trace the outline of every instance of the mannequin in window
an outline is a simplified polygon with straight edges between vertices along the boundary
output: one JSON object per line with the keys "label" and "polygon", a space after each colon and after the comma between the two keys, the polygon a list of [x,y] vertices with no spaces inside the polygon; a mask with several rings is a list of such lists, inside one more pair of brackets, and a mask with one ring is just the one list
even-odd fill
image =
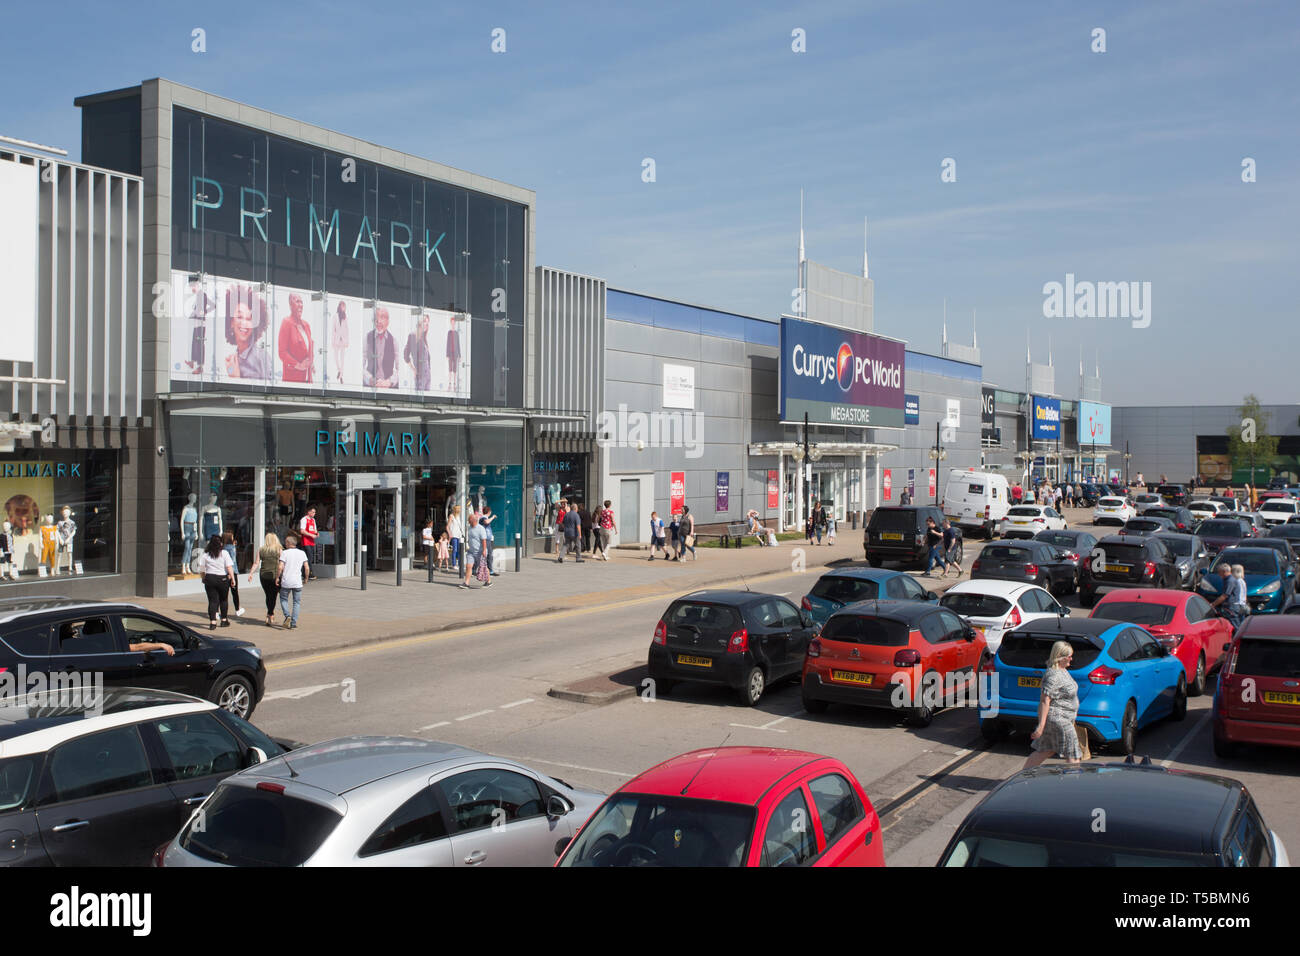
{"label": "mannequin in window", "polygon": [[18,576],[17,570],[13,565],[13,549],[14,545],[11,522],[4,521],[0,535],[0,577],[11,577],[16,580]]}
{"label": "mannequin in window", "polygon": [[180,517],[180,528],[184,544],[183,555],[181,565],[182,573],[187,572],[190,566],[194,543],[197,537],[198,525],[197,495],[192,493],[188,497],[187,505],[182,509]]}
{"label": "mannequin in window", "polygon": [[53,515],[47,513],[44,517],[40,531],[42,547],[40,563],[45,566],[53,573],[56,565],[57,549],[57,532]]}
{"label": "mannequin in window", "polygon": [[546,497],[544,483],[536,477],[533,484],[534,519],[534,534],[541,534],[545,522],[546,508]]}
{"label": "mannequin in window", "polygon": [[558,504],[561,496],[561,485],[557,482],[553,482],[548,486],[547,493],[548,500],[547,502],[548,508],[547,515],[548,525],[551,521],[551,516]]}
{"label": "mannequin in window", "polygon": [[204,540],[210,540],[213,535],[221,536],[223,529],[223,524],[221,511],[217,504],[217,495],[211,494],[202,514],[202,531]]}
{"label": "mannequin in window", "polygon": [[74,572],[73,553],[73,546],[77,531],[77,526],[72,517],[72,509],[65,505],[61,510],[61,519],[56,526],[57,555],[55,573],[61,570],[66,558],[67,569],[70,574]]}

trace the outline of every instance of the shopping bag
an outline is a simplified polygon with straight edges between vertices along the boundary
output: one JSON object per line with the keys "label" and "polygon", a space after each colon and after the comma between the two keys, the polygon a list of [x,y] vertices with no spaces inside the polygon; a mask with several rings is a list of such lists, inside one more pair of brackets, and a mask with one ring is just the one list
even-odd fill
{"label": "shopping bag", "polygon": [[767,533],[767,544],[771,547],[776,547],[778,543],[776,535],[774,531],[769,530]]}
{"label": "shopping bag", "polygon": [[1086,760],[1091,759],[1091,757],[1088,734],[1086,728],[1081,725],[1076,724],[1075,728],[1081,752],[1081,759]]}
{"label": "shopping bag", "polygon": [[488,562],[485,556],[481,556],[478,562],[477,575],[478,581],[487,582],[490,576],[488,566]]}
{"label": "shopping bag", "polygon": [[686,546],[689,548],[695,547],[695,534],[688,534],[685,539]]}

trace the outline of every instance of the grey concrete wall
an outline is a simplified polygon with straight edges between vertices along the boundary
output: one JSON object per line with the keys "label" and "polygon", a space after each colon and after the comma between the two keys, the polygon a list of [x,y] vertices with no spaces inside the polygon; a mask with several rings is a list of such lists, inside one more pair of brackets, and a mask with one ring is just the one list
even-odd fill
{"label": "grey concrete wall", "polygon": [[[1121,452],[1119,460],[1122,468],[1122,451],[1127,441],[1132,455],[1129,469],[1131,477],[1141,471],[1149,481],[1164,473],[1172,480],[1185,481],[1196,473],[1196,435],[1226,435],[1228,427],[1242,427],[1238,406],[1117,406],[1112,411],[1113,446]],[[1300,405],[1263,405],[1269,433],[1275,435],[1300,435]]]}

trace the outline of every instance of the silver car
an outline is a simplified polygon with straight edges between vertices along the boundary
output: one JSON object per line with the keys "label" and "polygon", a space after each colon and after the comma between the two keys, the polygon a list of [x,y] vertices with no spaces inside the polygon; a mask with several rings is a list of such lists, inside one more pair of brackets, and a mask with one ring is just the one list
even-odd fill
{"label": "silver car", "polygon": [[161,855],[162,866],[550,866],[606,795],[579,789],[515,762],[449,744],[405,737],[355,736],[319,743],[270,760],[223,780]]}
{"label": "silver car", "polygon": [[1154,493],[1144,493],[1137,494],[1134,498],[1134,506],[1138,516],[1142,516],[1149,508],[1166,507],[1169,505],[1161,495]]}

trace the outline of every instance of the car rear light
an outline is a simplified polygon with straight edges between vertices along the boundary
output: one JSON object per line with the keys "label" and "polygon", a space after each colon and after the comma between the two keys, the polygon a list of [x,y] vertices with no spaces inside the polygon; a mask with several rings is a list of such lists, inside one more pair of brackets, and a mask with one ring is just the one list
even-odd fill
{"label": "car rear light", "polygon": [[924,544],[925,540],[925,535],[921,534],[917,534],[915,537],[915,542],[918,546]]}
{"label": "car rear light", "polygon": [[1154,577],[1156,573],[1156,566],[1154,562],[1146,561],[1144,568],[1144,577]]}
{"label": "car rear light", "polygon": [[1092,562],[1092,558],[1090,555],[1082,558],[1081,563],[1081,568],[1090,571]]}
{"label": "car rear light", "polygon": [[809,597],[805,595],[802,599],[800,604],[801,608],[808,611],[812,611],[812,606]]}
{"label": "car rear light", "polygon": [[160,868],[164,867],[164,857],[166,852],[170,845],[170,840],[157,847],[153,853],[151,860],[151,867]]}
{"label": "car rear light", "polygon": [[1039,569],[1036,564],[1029,563],[1024,566],[1024,570],[1027,575],[1033,576],[1037,576]]}
{"label": "car rear light", "polygon": [[660,645],[666,645],[667,629],[666,624],[662,619],[656,624],[653,642]]}
{"label": "car rear light", "polygon": [[995,673],[996,670],[994,657],[990,655],[984,661],[980,669],[981,673]]}
{"label": "car rear light", "polygon": [[1166,634],[1162,635],[1156,635],[1158,641],[1170,651],[1174,651],[1181,643],[1184,637],[1182,634]]}
{"label": "car rear light", "polygon": [[1044,523],[1045,519],[1041,517],[1038,517],[1033,519],[1034,523]]}
{"label": "car rear light", "polygon": [[920,652],[912,648],[905,648],[896,653],[893,663],[895,667],[909,667],[917,665],[921,663],[921,657]]}
{"label": "car rear light", "polygon": [[1079,558],[1079,554],[1069,551],[1065,551],[1065,559],[1071,561],[1077,561]]}
{"label": "car rear light", "polygon": [[972,563],[971,568],[972,573],[979,570],[980,565],[980,561],[977,557]]}
{"label": "car rear light", "polygon": [[1123,674],[1121,670],[1105,666],[1100,666],[1089,674],[1089,682],[1101,685],[1114,685],[1117,678]]}
{"label": "car rear light", "polygon": [[985,519],[989,519],[991,516],[991,510],[990,506],[986,505],[984,512]]}
{"label": "car rear light", "polygon": [[283,795],[285,788],[284,784],[265,782],[259,782],[256,786],[257,790],[270,792]]}
{"label": "car rear light", "polygon": [[808,657],[813,658],[821,657],[822,645],[819,639],[815,638],[809,642],[806,653]]}
{"label": "car rear light", "polygon": [[732,633],[727,645],[727,653],[742,653],[748,650],[748,633],[747,629],[742,629]]}
{"label": "car rear light", "polygon": [[1008,617],[1006,622],[1005,627],[1009,628],[1019,626],[1022,622],[1022,617],[1018,607],[1013,605],[1011,612]]}

